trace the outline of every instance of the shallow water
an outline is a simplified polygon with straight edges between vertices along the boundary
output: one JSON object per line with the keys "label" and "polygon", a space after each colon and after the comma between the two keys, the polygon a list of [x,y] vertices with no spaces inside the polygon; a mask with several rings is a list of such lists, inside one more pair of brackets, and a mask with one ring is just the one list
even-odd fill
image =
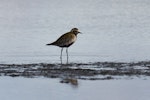
{"label": "shallow water", "polygon": [[[149,52],[150,48],[150,29],[149,31],[150,23],[150,12],[150,1],[148,0],[120,0],[83,0],[76,0],[78,1],[70,0],[54,0],[56,1],[48,0],[43,1],[39,0],[12,0],[14,1],[4,0],[6,1],[1,0],[0,3],[0,42],[0,63],[51,63],[59,63],[60,48],[51,46],[49,47],[45,46],[46,43],[52,42],[58,38],[62,34],[69,31],[74,27],[78,27],[83,34],[79,34],[77,42],[73,46],[69,48],[69,54],[70,56],[69,61],[74,63],[78,62],[83,63],[102,61],[114,61],[121,62],[141,61],[150,60],[150,56]],[[67,58],[64,55],[64,64]]]}
{"label": "shallow water", "polygon": [[69,83],[62,83],[58,82],[60,81],[59,79],[39,78],[18,78],[4,77],[0,77],[0,99],[3,100],[13,100],[42,100],[51,100],[49,99],[58,100],[64,100],[68,99],[75,100],[84,100],[82,99],[91,100],[101,100],[99,99],[106,100],[132,100],[130,99],[137,100],[149,100],[150,96],[150,94],[149,96],[150,90],[149,91],[150,86],[149,84],[150,80],[149,79],[143,80],[139,79],[129,80],[114,80],[92,81],[88,81],[78,80],[78,85],[73,85]]}

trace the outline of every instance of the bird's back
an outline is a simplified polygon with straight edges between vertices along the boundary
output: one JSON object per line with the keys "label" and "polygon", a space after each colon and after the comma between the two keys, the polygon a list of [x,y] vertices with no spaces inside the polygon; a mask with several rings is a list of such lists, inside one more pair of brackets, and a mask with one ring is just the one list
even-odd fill
{"label": "bird's back", "polygon": [[76,38],[76,35],[71,32],[67,32],[69,33],[64,34],[60,37],[54,42],[47,45],[55,45],[61,47],[68,47],[73,44],[76,40],[77,36]]}

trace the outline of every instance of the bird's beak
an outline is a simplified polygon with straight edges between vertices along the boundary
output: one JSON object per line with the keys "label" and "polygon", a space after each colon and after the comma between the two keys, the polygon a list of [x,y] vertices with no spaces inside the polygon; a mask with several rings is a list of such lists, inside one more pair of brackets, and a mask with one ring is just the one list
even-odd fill
{"label": "bird's beak", "polygon": [[83,33],[78,31],[78,33],[82,34]]}

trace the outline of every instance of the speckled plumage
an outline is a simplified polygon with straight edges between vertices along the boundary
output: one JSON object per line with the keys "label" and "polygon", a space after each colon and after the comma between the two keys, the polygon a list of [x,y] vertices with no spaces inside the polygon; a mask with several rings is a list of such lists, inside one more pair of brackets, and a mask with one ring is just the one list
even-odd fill
{"label": "speckled plumage", "polygon": [[68,47],[72,45],[76,40],[77,38],[77,34],[80,33],[78,29],[77,28],[73,28],[71,31],[66,33],[61,36],[55,41],[51,43],[47,44],[48,45],[53,45],[58,46],[62,48],[61,51],[61,57],[60,55],[61,62],[62,64],[62,52],[64,47],[66,47],[67,49],[66,48],[67,58],[67,62],[68,64]]}
{"label": "speckled plumage", "polygon": [[69,33],[64,34],[60,37],[54,42],[47,45],[53,45],[61,47],[68,47],[72,45],[76,40],[77,36],[73,33],[71,32],[67,32]]}

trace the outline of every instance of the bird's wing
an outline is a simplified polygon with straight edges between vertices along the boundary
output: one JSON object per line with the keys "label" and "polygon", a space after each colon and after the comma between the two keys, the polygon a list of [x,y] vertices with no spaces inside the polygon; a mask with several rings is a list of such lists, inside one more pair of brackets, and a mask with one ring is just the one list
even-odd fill
{"label": "bird's wing", "polygon": [[73,34],[67,33],[63,35],[59,38],[58,37],[58,41],[57,39],[55,43],[57,44],[55,45],[61,46],[68,45],[74,42],[75,42],[76,38],[77,37]]}

